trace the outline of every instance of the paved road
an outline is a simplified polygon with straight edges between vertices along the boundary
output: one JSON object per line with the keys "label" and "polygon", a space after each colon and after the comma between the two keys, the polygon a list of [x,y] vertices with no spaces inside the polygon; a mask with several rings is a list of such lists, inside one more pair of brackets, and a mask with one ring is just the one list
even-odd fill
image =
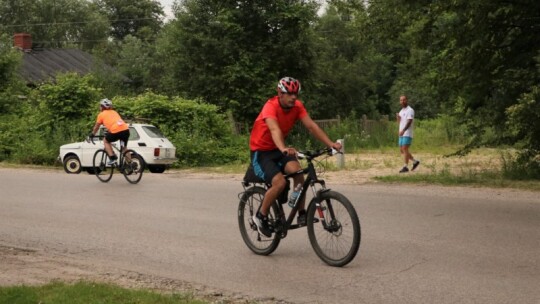
{"label": "paved road", "polygon": [[252,254],[244,244],[238,232],[236,215],[237,195],[241,188],[238,179],[194,179],[171,174],[151,174],[144,176],[141,185],[130,185],[118,174],[107,184],[100,183],[94,176],[82,174],[76,176],[48,171],[0,169],[0,243],[60,253],[109,266],[167,278],[182,280],[265,299],[273,297],[289,302],[302,303],[540,303],[540,199],[537,193],[500,190],[389,185],[335,185],[331,187],[349,196],[360,215],[363,235],[359,254],[353,262],[344,268],[331,268],[320,261],[311,248],[305,230],[292,231],[272,256],[263,257]]}

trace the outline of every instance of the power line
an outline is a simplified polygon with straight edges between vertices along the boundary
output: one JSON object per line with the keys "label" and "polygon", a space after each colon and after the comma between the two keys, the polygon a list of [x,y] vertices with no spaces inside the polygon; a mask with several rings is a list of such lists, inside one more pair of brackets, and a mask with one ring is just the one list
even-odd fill
{"label": "power line", "polygon": [[[67,25],[80,24],[95,23],[98,21],[81,21],[79,22],[60,22],[40,23],[19,24],[17,25],[3,25],[3,27],[10,27],[29,26],[40,26],[61,25]],[[132,21],[147,20],[155,20],[155,18],[130,18],[128,19],[122,19],[110,20],[111,23],[120,22]]]}

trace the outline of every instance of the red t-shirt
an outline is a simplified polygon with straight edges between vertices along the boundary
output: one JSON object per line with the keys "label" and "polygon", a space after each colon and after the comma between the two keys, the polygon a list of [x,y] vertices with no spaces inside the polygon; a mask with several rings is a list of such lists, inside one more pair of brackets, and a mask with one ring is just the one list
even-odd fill
{"label": "red t-shirt", "polygon": [[268,151],[278,149],[273,140],[269,129],[265,121],[266,118],[271,118],[276,119],[285,139],[289,132],[293,127],[296,121],[308,115],[304,105],[299,100],[295,100],[295,104],[294,107],[286,112],[279,104],[278,96],[274,96],[267,101],[262,110],[256,119],[250,137],[250,147],[251,151]]}

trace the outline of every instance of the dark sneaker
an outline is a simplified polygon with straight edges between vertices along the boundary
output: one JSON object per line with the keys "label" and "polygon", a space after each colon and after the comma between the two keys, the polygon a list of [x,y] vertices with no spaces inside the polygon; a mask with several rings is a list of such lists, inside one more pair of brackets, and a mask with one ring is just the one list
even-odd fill
{"label": "dark sneaker", "polygon": [[413,171],[417,168],[420,163],[421,162],[417,160],[413,162],[412,170],[410,171]]}
{"label": "dark sneaker", "polygon": [[401,173],[405,173],[409,172],[409,171],[408,167],[404,167],[398,172]]}
{"label": "dark sneaker", "polygon": [[262,234],[267,237],[271,237],[272,233],[272,231],[270,230],[267,217],[263,217],[260,213],[261,212],[257,212],[257,214],[252,217],[253,220],[257,227],[259,233]]}
{"label": "dark sneaker", "polygon": [[298,215],[300,216],[297,217],[297,221],[299,226],[305,226],[307,222],[307,216],[305,212]]}

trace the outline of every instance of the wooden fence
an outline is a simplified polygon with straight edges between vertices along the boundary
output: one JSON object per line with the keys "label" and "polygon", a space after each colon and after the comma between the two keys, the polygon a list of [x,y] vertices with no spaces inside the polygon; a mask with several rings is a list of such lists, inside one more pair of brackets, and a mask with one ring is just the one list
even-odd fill
{"label": "wooden fence", "polygon": [[[363,115],[361,119],[359,119],[360,128],[369,134],[373,133],[375,130],[386,127],[388,122],[388,116],[384,115],[380,120],[372,120],[368,119],[366,115]],[[251,130],[252,124],[234,122],[231,116],[229,116],[233,128],[233,132],[237,135],[242,134],[249,134]],[[337,118],[331,119],[313,120],[324,130],[325,130],[331,127],[338,126],[343,122],[339,116]],[[299,129],[300,132],[307,132],[307,130],[301,125]]]}

